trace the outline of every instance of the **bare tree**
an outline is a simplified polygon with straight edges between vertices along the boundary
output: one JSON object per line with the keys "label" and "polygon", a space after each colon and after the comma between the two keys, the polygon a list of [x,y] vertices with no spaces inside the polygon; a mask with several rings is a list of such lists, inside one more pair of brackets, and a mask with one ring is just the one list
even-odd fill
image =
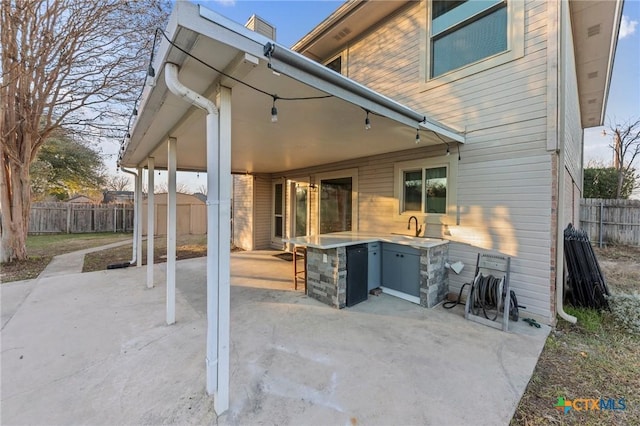
{"label": "bare tree", "polygon": [[[621,198],[625,177],[634,176],[633,165],[640,152],[640,118],[633,120],[629,120],[624,123],[615,125],[609,124],[609,128],[613,136],[613,141],[610,146],[614,152],[614,166],[617,171],[617,181],[616,198]],[[632,186],[637,187],[635,180]]]}
{"label": "bare tree", "polygon": [[61,127],[74,130],[76,134],[90,140],[113,137],[121,138],[126,131],[126,119],[139,95],[152,46],[154,29],[163,26],[167,11],[160,0],[0,0],[0,47],[2,82],[0,88],[0,204],[2,208],[2,249],[0,253],[0,262],[25,259],[30,203],[30,166],[47,137]]}
{"label": "bare tree", "polygon": [[197,188],[195,192],[198,193],[200,193],[206,196],[208,193],[208,186],[205,184],[200,184]]}
{"label": "bare tree", "polygon": [[124,191],[130,189],[130,177],[123,175],[114,175],[109,177],[106,186],[108,190],[117,191]]}
{"label": "bare tree", "polygon": [[[193,192],[187,184],[181,183],[177,182],[179,183],[176,183],[176,191],[177,193],[188,194],[190,195],[194,193]],[[160,194],[161,193],[168,193],[168,185],[165,181],[161,183],[157,184],[154,187],[154,193]]]}

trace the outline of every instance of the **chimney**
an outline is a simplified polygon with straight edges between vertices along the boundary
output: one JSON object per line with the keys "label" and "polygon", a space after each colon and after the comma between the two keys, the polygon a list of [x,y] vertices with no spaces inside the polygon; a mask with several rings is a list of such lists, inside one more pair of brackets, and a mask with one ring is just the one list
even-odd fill
{"label": "chimney", "polygon": [[272,25],[263,19],[254,14],[250,17],[245,26],[253,31],[265,36],[272,40],[276,41],[276,28]]}

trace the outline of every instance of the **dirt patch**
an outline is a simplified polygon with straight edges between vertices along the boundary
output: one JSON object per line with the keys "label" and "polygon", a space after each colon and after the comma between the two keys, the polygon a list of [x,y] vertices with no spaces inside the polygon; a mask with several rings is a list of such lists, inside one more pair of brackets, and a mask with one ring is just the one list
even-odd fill
{"label": "dirt patch", "polygon": [[629,293],[635,291],[640,292],[640,247],[610,246],[601,249],[597,248],[594,249],[607,283],[612,288],[611,291]]}
{"label": "dirt patch", "polygon": [[[529,384],[512,420],[511,425],[547,425],[551,424],[566,425],[640,425],[640,386],[638,380],[640,376],[640,336],[632,334],[609,312],[598,312],[586,310],[575,310],[570,312],[579,318],[578,324],[573,325],[561,320],[548,339]],[[640,291],[640,248],[616,246],[596,250],[596,254],[611,293]],[[574,401],[581,398],[590,399],[604,399],[606,404],[610,404],[609,399],[613,399],[618,410],[570,410],[567,414],[555,407],[559,398]],[[619,403],[624,397],[625,409]]]}
{"label": "dirt patch", "polygon": [[25,261],[17,261],[4,264],[1,265],[0,279],[3,283],[8,282],[31,279],[37,278],[42,271],[44,270],[51,260],[53,256],[31,256]]}
{"label": "dirt patch", "polygon": [[[83,272],[88,272],[108,269],[107,265],[126,262],[132,259],[132,244],[115,248],[87,254],[84,261]],[[181,260],[207,256],[207,235],[183,235],[177,237],[176,256],[177,260]],[[166,252],[167,242],[166,237],[154,237],[154,263],[162,263],[166,262]],[[142,251],[142,264],[147,265],[147,244],[143,242]],[[231,252],[241,250],[232,246]]]}
{"label": "dirt patch", "polygon": [[[122,246],[97,252],[87,254],[84,261],[83,272],[88,272],[108,269],[107,265],[125,262],[132,259],[132,244]],[[177,237],[177,259],[180,260],[198,257],[206,256],[206,235],[186,235]],[[166,253],[167,241],[166,237],[154,237],[154,263],[161,263],[166,262]],[[147,265],[147,244],[143,242],[142,249],[142,264]]]}

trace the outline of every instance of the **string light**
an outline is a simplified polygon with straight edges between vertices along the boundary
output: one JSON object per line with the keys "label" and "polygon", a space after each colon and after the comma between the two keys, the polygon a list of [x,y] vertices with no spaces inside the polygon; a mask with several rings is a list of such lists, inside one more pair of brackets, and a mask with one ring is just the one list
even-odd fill
{"label": "string light", "polygon": [[[444,140],[438,133],[432,130],[431,131],[440,141],[446,145],[446,155],[449,156],[450,154],[450,148],[449,143]],[[458,147],[458,159],[461,160],[460,152],[459,149],[459,145]]]}
{"label": "string light", "polygon": [[271,121],[272,123],[276,123],[278,120],[278,113],[277,109],[275,105],[276,100],[278,99],[277,95],[274,95],[273,98],[273,102],[271,110]]}
{"label": "string light", "polygon": [[[147,79],[146,83],[151,87],[155,86],[155,79],[156,73],[153,64],[155,49],[158,39],[158,35],[161,34],[169,44],[189,57],[218,73],[262,94],[269,96],[273,99],[271,110],[271,122],[274,123],[278,122],[278,111],[276,105],[276,100],[289,101],[310,100],[330,98],[335,96],[329,94],[325,95],[304,97],[282,97],[268,92],[243,81],[218,69],[184,49],[169,38],[165,32],[159,28],[157,28],[154,35],[149,64],[147,70]],[[135,103],[127,128],[126,138],[131,138],[129,131],[131,123],[133,117],[139,114],[137,105],[141,98],[144,90],[144,85]],[[366,112],[365,123],[365,130],[371,130],[371,121],[368,114],[380,115],[363,108]],[[449,144],[445,141],[434,131],[432,131],[441,141],[447,145],[447,155],[450,155]],[[416,132],[415,143],[419,144],[421,141],[419,132],[421,128],[417,128]],[[271,68],[271,55],[266,53],[269,61],[269,68]],[[123,140],[123,150],[127,140]],[[458,155],[460,160],[459,146],[458,148]],[[425,117],[422,122],[426,121]]]}

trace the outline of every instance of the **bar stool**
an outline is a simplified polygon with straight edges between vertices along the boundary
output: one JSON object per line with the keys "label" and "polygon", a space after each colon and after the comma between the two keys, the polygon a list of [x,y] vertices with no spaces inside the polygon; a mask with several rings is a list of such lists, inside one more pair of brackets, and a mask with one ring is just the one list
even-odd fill
{"label": "bar stool", "polygon": [[[297,290],[298,283],[298,279],[304,279],[304,289],[306,295],[307,287],[307,269],[306,260],[307,248],[304,246],[294,246],[293,255],[294,281],[294,289]],[[298,268],[298,258],[301,257],[303,262],[303,266],[302,269]],[[302,277],[299,276],[302,275]]]}

